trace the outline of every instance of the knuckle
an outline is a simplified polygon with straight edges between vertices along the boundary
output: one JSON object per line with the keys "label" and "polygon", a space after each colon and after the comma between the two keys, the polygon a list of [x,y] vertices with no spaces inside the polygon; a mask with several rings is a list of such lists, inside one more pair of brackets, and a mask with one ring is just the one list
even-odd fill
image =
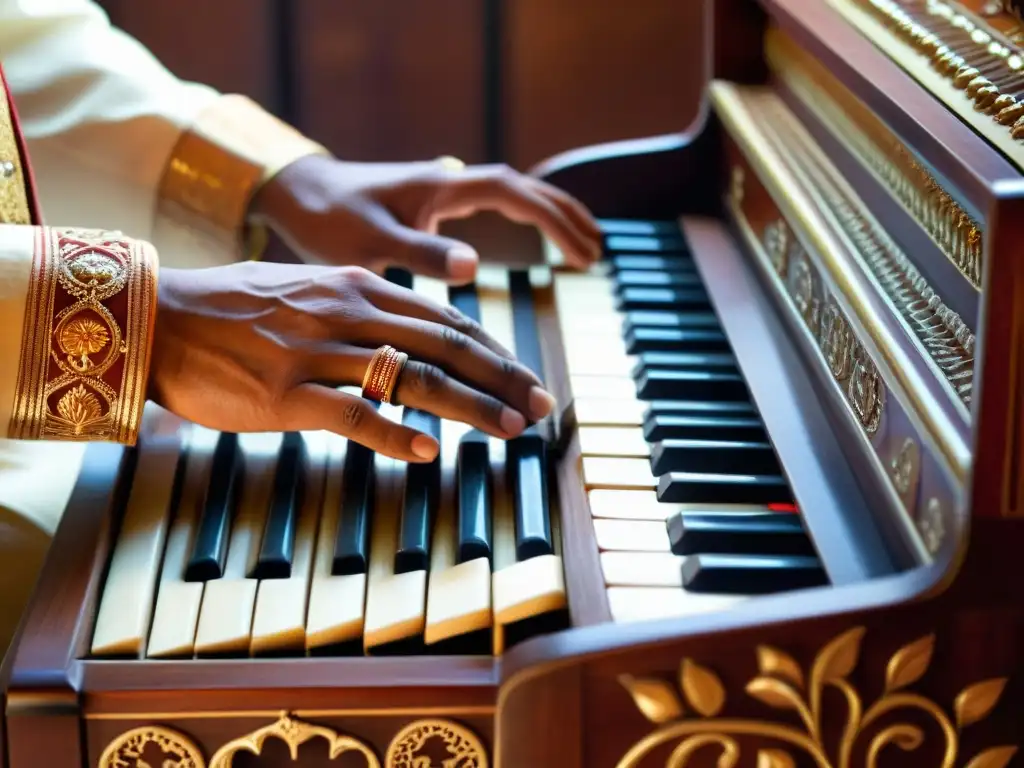
{"label": "knuckle", "polygon": [[451,327],[446,326],[441,329],[440,334],[442,342],[453,352],[461,352],[466,350],[469,346],[471,342],[471,338],[461,331]]}
{"label": "knuckle", "polygon": [[339,268],[343,282],[358,289],[367,288],[376,277],[370,270],[360,266],[348,266]]}
{"label": "knuckle", "polygon": [[347,431],[354,433],[358,433],[364,428],[366,414],[364,406],[357,402],[351,402],[345,405],[342,414],[342,422]]}
{"label": "knuckle", "polygon": [[502,411],[504,407],[500,401],[488,395],[482,393],[477,395],[476,400],[476,410],[479,417],[486,423],[500,427],[500,420]]}
{"label": "knuckle", "polygon": [[447,375],[442,369],[436,366],[422,363],[417,363],[405,366],[410,375],[407,387],[422,396],[436,395],[446,387]]}
{"label": "knuckle", "polygon": [[442,313],[446,321],[457,330],[465,334],[474,338],[478,338],[482,334],[483,330],[479,323],[466,315],[452,305],[448,305],[443,308]]}
{"label": "knuckle", "polygon": [[502,375],[506,377],[511,377],[519,374],[519,369],[515,361],[509,358],[502,357],[498,359]]}

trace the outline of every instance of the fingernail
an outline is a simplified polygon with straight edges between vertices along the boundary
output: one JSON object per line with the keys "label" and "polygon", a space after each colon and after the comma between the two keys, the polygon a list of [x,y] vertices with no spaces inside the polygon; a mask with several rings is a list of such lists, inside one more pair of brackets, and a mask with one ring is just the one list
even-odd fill
{"label": "fingernail", "polygon": [[432,460],[438,455],[439,446],[437,442],[428,435],[421,434],[415,436],[411,442],[411,447],[414,454],[421,458],[428,460]]}
{"label": "fingernail", "polygon": [[499,423],[503,431],[508,434],[517,435],[525,429],[526,425],[526,420],[523,415],[509,408],[503,408],[500,417]]}
{"label": "fingernail", "polygon": [[479,259],[475,251],[468,246],[461,245],[451,248],[447,253],[447,270],[450,278],[461,280],[471,280],[475,275]]}
{"label": "fingernail", "polygon": [[528,403],[531,416],[537,420],[542,419],[552,412],[556,404],[556,400],[551,394],[540,387],[535,386],[529,391]]}

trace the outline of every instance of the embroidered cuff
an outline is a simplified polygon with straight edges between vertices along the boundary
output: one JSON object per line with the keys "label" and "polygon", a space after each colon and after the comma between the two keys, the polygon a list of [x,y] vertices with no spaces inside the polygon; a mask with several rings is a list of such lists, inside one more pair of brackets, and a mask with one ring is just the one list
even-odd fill
{"label": "embroidered cuff", "polygon": [[292,162],[312,154],[329,154],[327,150],[276,118],[248,98],[237,95],[225,95],[215,101],[180,138],[167,165],[158,192],[158,217],[195,231],[227,247],[255,256],[265,240],[265,233],[249,230],[245,220],[251,199],[261,186]]}
{"label": "embroidered cuff", "polygon": [[156,311],[158,262],[155,249],[147,243],[131,239],[117,232],[41,227],[36,229],[36,241],[25,306],[21,354],[9,431],[11,438],[104,441],[135,444],[146,396],[146,386]]}

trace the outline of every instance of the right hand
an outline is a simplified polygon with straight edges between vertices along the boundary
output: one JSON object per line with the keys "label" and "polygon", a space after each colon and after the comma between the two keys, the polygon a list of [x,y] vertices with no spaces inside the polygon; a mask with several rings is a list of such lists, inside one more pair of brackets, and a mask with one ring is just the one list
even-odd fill
{"label": "right hand", "polygon": [[247,262],[219,268],[199,270],[160,270],[158,307],[149,382],[149,398],[183,418],[211,429],[232,432],[325,430],[340,434],[383,454],[409,462],[426,462],[436,457],[439,447],[435,439],[382,417],[368,400],[338,391],[339,385],[359,386],[375,349],[387,343],[410,356],[391,401],[466,423],[499,438],[510,439],[551,412],[555,401],[534,375],[476,323],[450,306],[440,305],[360,268],[301,266]]}

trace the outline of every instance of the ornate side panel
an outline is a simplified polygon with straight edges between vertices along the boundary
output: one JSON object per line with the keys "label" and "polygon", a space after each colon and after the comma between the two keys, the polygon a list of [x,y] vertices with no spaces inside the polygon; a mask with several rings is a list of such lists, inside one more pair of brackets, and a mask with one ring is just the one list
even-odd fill
{"label": "ornate side panel", "polygon": [[[490,764],[489,748],[473,726],[453,719],[427,717],[406,722],[395,729],[394,718],[381,718],[369,723],[359,723],[360,717],[349,720],[352,726],[363,725],[358,733],[323,724],[338,718],[309,716],[301,718],[282,711],[276,718],[220,717],[212,714],[183,718],[172,724],[131,724],[123,720],[103,720],[90,729],[90,756],[89,765],[98,768],[147,768],[172,765],[176,768],[225,768],[250,763],[246,755],[256,755],[260,768],[275,768],[293,765],[316,766],[343,765],[370,768],[428,768],[435,765],[456,768],[488,768]],[[249,731],[243,730],[260,718],[266,723]],[[489,729],[489,723],[476,723]]]}

